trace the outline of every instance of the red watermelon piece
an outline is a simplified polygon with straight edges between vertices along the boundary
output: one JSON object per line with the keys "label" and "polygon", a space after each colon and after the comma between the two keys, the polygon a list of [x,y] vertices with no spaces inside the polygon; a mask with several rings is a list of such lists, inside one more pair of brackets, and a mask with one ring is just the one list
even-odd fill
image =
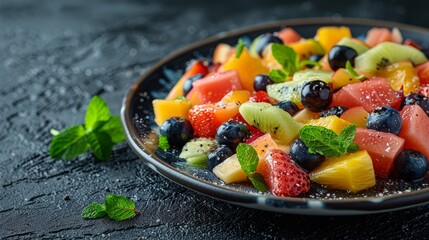
{"label": "red watermelon piece", "polygon": [[401,112],[402,121],[402,127],[399,136],[405,139],[404,148],[418,151],[422,153],[429,159],[429,118],[423,109],[418,105],[406,105]]}

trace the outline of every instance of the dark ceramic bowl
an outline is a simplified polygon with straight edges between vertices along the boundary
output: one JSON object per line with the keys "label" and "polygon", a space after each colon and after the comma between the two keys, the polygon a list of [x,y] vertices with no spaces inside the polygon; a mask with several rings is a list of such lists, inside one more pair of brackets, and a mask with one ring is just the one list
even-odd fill
{"label": "dark ceramic bowl", "polygon": [[165,97],[168,91],[172,87],[177,76],[176,70],[184,69],[186,62],[197,57],[210,55],[217,44],[223,42],[234,45],[239,37],[246,36],[253,38],[263,33],[277,31],[284,27],[291,27],[306,38],[314,36],[318,27],[329,25],[335,26],[342,25],[350,27],[354,36],[364,35],[371,27],[399,27],[405,39],[410,38],[420,43],[429,44],[429,30],[397,23],[358,19],[342,19],[336,20],[323,18],[289,20],[263,24],[249,27],[226,33],[221,33],[209,38],[190,45],[164,58],[152,67],[137,81],[132,85],[124,100],[121,112],[122,122],[130,146],[135,152],[150,168],[169,179],[183,186],[203,194],[225,201],[248,207],[276,212],[315,215],[347,215],[375,213],[402,209],[424,204],[429,200],[429,187],[425,184],[410,185],[399,180],[385,180],[377,179],[377,186],[357,194],[352,194],[342,191],[327,190],[314,183],[311,191],[303,197],[296,198],[286,197],[277,197],[268,193],[262,194],[245,184],[239,184],[225,185],[209,171],[188,167],[172,153],[157,150],[157,127],[154,121],[152,103],[153,99]]}

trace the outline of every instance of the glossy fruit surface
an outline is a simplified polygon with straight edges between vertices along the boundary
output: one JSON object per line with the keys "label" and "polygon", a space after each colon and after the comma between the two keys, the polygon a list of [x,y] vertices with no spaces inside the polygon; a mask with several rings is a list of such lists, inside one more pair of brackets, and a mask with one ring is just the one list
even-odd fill
{"label": "glossy fruit surface", "polygon": [[268,75],[264,74],[258,74],[260,75],[256,75],[254,79],[254,90],[257,91],[266,91],[267,85],[273,84],[273,82],[269,77]]}
{"label": "glossy fruit surface", "polygon": [[348,62],[349,60],[353,67],[354,65],[354,60],[358,55],[356,51],[352,48],[345,46],[335,45],[337,46],[332,47],[328,54],[328,59],[331,69],[335,71],[340,68],[345,68],[346,64],[347,60]]}
{"label": "glossy fruit surface", "polygon": [[282,101],[277,103],[273,106],[275,106],[287,112],[292,116],[294,116],[299,110],[299,109],[296,104],[290,101]]}
{"label": "glossy fruit surface", "polygon": [[320,117],[335,116],[339,117],[348,109],[347,107],[339,106],[335,106],[321,112]]}
{"label": "glossy fruit surface", "polygon": [[317,167],[325,160],[325,156],[323,156],[319,154],[314,154],[310,153],[308,148],[300,138],[297,138],[293,143],[290,148],[290,155],[292,159],[293,160],[301,167],[309,172],[316,168]]}
{"label": "glossy fruit surface", "polygon": [[398,136],[405,140],[404,149],[412,149],[421,152],[429,159],[429,117],[425,113],[421,107],[417,105],[405,105],[401,112],[401,116],[403,121],[403,126]]}
{"label": "glossy fruit surface", "polygon": [[382,132],[391,133],[398,135],[401,129],[402,125],[402,120],[400,114],[397,110],[390,107],[377,107],[374,111],[369,114],[366,125],[367,128]]}
{"label": "glossy fruit surface", "polygon": [[282,151],[278,149],[272,149],[270,153],[266,156],[265,160],[266,166],[265,171],[261,172],[264,177],[267,186],[275,196],[297,196],[304,193],[308,192],[310,188],[310,179],[307,173],[297,165],[290,159],[289,155]]}
{"label": "glossy fruit surface", "polygon": [[249,102],[261,102],[270,103],[272,102],[267,92],[263,91],[258,91],[249,97],[248,103]]}
{"label": "glossy fruit surface", "polygon": [[188,120],[183,118],[175,117],[168,119],[161,124],[160,129],[160,134],[167,137],[169,144],[176,147],[181,147],[187,143],[187,142],[193,138],[193,134],[194,132],[192,126]]}
{"label": "glossy fruit surface", "polygon": [[262,53],[266,46],[270,43],[278,43],[283,44],[283,41],[278,37],[270,33],[266,33],[262,35],[257,39],[257,41],[254,47],[256,53],[260,56],[262,56]]}
{"label": "glossy fruit surface", "polygon": [[421,153],[417,151],[413,150],[407,150],[409,149],[403,151],[396,157],[395,162],[395,167],[396,171],[400,177],[402,179],[406,181],[413,182],[417,182],[423,180],[428,169],[428,159]]}
{"label": "glossy fruit surface", "polygon": [[301,91],[301,101],[305,108],[311,111],[316,112],[320,112],[328,108],[332,101],[332,91],[328,84],[327,85],[324,81],[318,80],[308,82],[304,85]]}
{"label": "glossy fruit surface", "polygon": [[154,111],[155,119],[154,119],[157,125],[159,126],[166,120],[172,117],[179,117],[183,118],[188,119],[188,112],[191,107],[191,106],[187,101],[177,100],[173,100],[157,99],[152,102],[152,103]]}
{"label": "glossy fruit surface", "polygon": [[419,105],[425,112],[429,117],[429,99],[423,95],[418,93],[410,93],[409,96],[408,94],[404,100],[404,105]]}
{"label": "glossy fruit surface", "polygon": [[192,89],[194,87],[192,86],[193,82],[194,82],[204,77],[205,76],[201,74],[197,74],[187,79],[186,80],[183,85],[183,93],[185,97]]}
{"label": "glossy fruit surface", "polygon": [[236,121],[232,120],[227,121],[229,122],[225,122],[220,125],[217,130],[216,135],[216,139],[219,144],[228,146],[229,148],[234,149],[236,148],[239,143],[243,143],[244,142],[250,137],[250,133],[249,129],[246,124]]}
{"label": "glossy fruit surface", "polygon": [[414,92],[418,92],[420,85],[420,81],[416,70],[413,65],[410,61],[404,61],[396,63],[390,65],[381,70],[379,75],[388,79],[389,83],[393,90],[398,91],[402,89],[404,96]]}
{"label": "glossy fruit surface", "polygon": [[213,168],[228,158],[234,154],[234,152],[227,146],[225,145],[221,145],[209,153],[207,157],[207,167],[209,170],[213,170]]}

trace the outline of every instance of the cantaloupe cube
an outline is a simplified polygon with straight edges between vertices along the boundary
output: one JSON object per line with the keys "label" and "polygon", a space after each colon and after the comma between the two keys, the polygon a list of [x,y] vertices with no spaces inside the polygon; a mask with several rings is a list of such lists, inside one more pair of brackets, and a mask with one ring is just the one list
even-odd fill
{"label": "cantaloupe cube", "polygon": [[159,126],[166,120],[169,118],[174,117],[179,117],[183,118],[188,119],[188,112],[191,106],[188,101],[178,100],[165,100],[157,99],[152,101],[154,111],[155,119],[156,124]]}
{"label": "cantaloupe cube", "polygon": [[320,126],[327,128],[333,131],[337,134],[341,134],[339,133],[346,127],[351,124],[351,123],[343,119],[339,118],[336,116],[326,116],[328,117],[323,117],[318,119],[314,119],[307,122],[307,125]]}

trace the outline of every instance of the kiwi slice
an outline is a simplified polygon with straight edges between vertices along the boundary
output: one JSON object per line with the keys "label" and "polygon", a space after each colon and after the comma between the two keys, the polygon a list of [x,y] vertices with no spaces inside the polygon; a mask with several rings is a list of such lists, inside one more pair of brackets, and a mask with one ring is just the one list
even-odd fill
{"label": "kiwi slice", "polygon": [[299,105],[301,105],[300,95],[302,88],[307,82],[317,80],[321,80],[327,83],[333,82],[331,78],[334,73],[330,71],[316,70],[305,70],[297,72],[293,75],[293,80],[287,82],[269,85],[267,87],[267,92],[270,97],[278,101],[291,101]]}
{"label": "kiwi slice", "polygon": [[369,48],[352,40],[351,38],[345,37],[338,42],[337,43],[336,45],[346,46],[351,48],[355,50],[358,54],[359,55],[369,50]]}
{"label": "kiwi slice", "polygon": [[247,123],[248,123],[262,131],[270,134],[275,138],[281,142],[287,145],[291,143],[298,135],[299,131],[304,125],[298,122],[297,122],[292,118],[290,114],[283,110],[279,108],[267,103],[260,102],[258,103],[245,103],[240,106],[239,111]]}
{"label": "kiwi slice", "polygon": [[217,147],[217,143],[215,140],[203,138],[199,138],[194,140],[193,140],[186,143],[182,149],[181,154],[180,152],[179,158],[187,159],[186,160],[189,165],[197,166],[198,167],[205,168],[206,166],[207,157],[208,153]]}
{"label": "kiwi slice", "polygon": [[374,73],[393,63],[409,60],[415,65],[418,65],[427,61],[427,59],[423,53],[417,49],[412,47],[390,42],[385,42],[378,45],[355,58],[355,70],[361,72]]}

